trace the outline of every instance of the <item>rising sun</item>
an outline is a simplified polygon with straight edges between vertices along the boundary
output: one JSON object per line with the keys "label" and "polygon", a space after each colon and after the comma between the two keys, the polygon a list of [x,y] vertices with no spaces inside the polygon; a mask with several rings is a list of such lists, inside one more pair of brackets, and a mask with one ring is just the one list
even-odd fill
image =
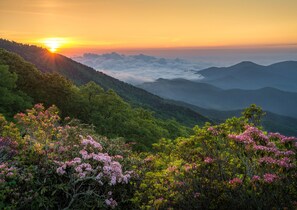
{"label": "rising sun", "polygon": [[65,39],[61,38],[47,38],[42,41],[44,45],[48,48],[48,50],[52,52],[52,53],[56,52],[60,47],[61,49],[61,44],[62,46],[65,42]]}

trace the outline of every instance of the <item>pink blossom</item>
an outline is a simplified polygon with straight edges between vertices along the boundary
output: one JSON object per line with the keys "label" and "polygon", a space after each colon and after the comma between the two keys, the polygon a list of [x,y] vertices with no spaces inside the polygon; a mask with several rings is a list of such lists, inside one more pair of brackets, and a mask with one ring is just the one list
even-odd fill
{"label": "pink blossom", "polygon": [[211,131],[211,134],[215,136],[219,135],[219,131],[215,128],[214,127],[210,127],[207,129],[210,133]]}
{"label": "pink blossom", "polygon": [[255,174],[252,178],[252,182],[255,182],[260,180],[261,179],[260,176],[256,175]]}
{"label": "pink blossom", "polygon": [[269,133],[268,137],[269,136],[271,138],[275,138],[279,139],[281,143],[285,143],[289,142],[296,141],[297,139],[296,137],[287,137],[278,133]]}
{"label": "pink blossom", "polygon": [[5,175],[8,177],[12,177],[14,174],[15,173],[9,172]]}
{"label": "pink blossom", "polygon": [[208,157],[207,156],[204,160],[204,162],[209,164],[214,162],[214,160],[212,158]]}
{"label": "pink blossom", "polygon": [[116,201],[111,198],[110,199],[106,199],[105,201],[106,205],[111,207],[113,209],[114,208],[118,205]]}
{"label": "pink blossom", "polygon": [[273,182],[279,178],[276,174],[271,174],[267,173],[263,175],[264,181],[268,183],[272,183]]}
{"label": "pink blossom", "polygon": [[62,168],[64,167],[61,167],[57,168],[56,172],[61,175],[65,174],[67,172]]}
{"label": "pink blossom", "polygon": [[242,180],[241,179],[236,177],[237,178],[233,178],[233,179],[229,181],[229,184],[233,185],[242,184]]}
{"label": "pink blossom", "polygon": [[267,156],[263,157],[259,159],[259,163],[274,164],[275,164],[281,167],[290,168],[294,167],[294,165],[288,157],[284,157],[284,158],[277,160],[279,159],[273,159],[272,157],[268,157]]}
{"label": "pink blossom", "polygon": [[94,146],[92,147],[96,148],[101,151],[102,149],[102,148],[101,144],[95,141],[91,136],[87,136],[87,139],[83,139],[82,141],[82,145],[86,146],[89,145]]}
{"label": "pink blossom", "polygon": [[123,159],[123,156],[121,155],[115,155],[114,158],[117,159]]}
{"label": "pink blossom", "polygon": [[86,174],[84,173],[79,173],[78,175],[79,179],[80,177],[81,179],[86,177]]}

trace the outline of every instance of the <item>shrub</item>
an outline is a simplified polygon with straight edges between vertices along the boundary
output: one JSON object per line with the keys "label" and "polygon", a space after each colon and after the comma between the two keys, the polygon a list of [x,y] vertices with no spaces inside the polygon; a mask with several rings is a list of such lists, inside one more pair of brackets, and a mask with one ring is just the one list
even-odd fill
{"label": "shrub", "polygon": [[[99,136],[94,133],[91,128],[85,128],[76,121],[69,121],[62,124],[61,120],[58,114],[58,109],[53,105],[46,110],[42,104],[38,104],[25,113],[20,113],[15,116],[16,124],[6,122],[4,118],[1,118],[1,131],[0,144],[1,157],[0,172],[0,208],[41,209],[39,208],[54,209],[81,209],[98,208],[102,209],[115,208],[124,208],[131,205],[129,198],[132,194],[132,186],[130,183],[134,176],[131,166],[132,159],[128,158],[131,151],[129,146],[121,139],[110,140],[104,137]],[[116,153],[120,151],[120,155]]]}
{"label": "shrub", "polygon": [[156,208],[165,209],[171,208],[176,209],[255,209],[292,208],[296,205],[297,197],[296,150],[297,145],[295,137],[288,137],[275,133],[267,133],[250,124],[243,118],[234,118],[216,126],[211,126],[207,124],[202,128],[195,127],[195,135],[189,138],[178,138],[173,142],[169,140],[163,140],[154,145],[158,153],[148,156],[140,171],[142,178],[133,201],[142,209]]}

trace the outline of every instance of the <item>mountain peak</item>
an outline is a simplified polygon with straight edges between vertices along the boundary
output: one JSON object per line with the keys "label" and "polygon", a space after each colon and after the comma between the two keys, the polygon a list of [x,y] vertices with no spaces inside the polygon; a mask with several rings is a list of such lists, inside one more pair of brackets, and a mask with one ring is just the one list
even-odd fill
{"label": "mountain peak", "polygon": [[232,66],[229,67],[244,67],[245,68],[249,67],[262,66],[260,65],[250,61],[243,61],[241,62],[236,64]]}

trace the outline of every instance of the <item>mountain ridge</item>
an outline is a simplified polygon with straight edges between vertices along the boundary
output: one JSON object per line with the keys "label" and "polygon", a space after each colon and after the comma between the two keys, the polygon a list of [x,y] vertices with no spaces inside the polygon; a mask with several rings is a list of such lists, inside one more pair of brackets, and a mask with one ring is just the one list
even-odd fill
{"label": "mountain ridge", "polygon": [[137,86],[165,98],[184,102],[204,108],[213,109],[224,111],[238,109],[242,109],[254,103],[260,106],[265,110],[286,116],[297,117],[297,112],[295,107],[297,107],[297,93],[293,92],[288,92],[270,87],[261,88],[254,90],[232,89],[222,89],[207,83],[202,83],[184,80],[164,80],[148,83]]}
{"label": "mountain ridge", "polygon": [[208,83],[221,88],[226,89],[232,89],[236,88],[243,89],[258,89],[264,87],[273,87],[281,90],[288,91],[297,92],[297,61],[285,61],[276,63],[266,66],[260,65],[248,61],[244,61],[237,64],[227,67],[211,67],[195,72],[203,76],[202,82]]}
{"label": "mountain ridge", "polygon": [[43,72],[56,72],[73,81],[75,84],[80,85],[93,81],[98,84],[106,90],[112,89],[123,98],[134,106],[140,106],[154,111],[158,117],[169,119],[173,118],[187,126],[194,126],[196,123],[201,125],[210,120],[196,112],[188,108],[178,106],[167,101],[142,89],[138,88],[102,73],[97,71],[90,67],[86,66],[60,54],[53,54],[44,48],[42,48],[32,45],[21,44],[16,42],[0,39],[0,47],[17,54],[24,58],[26,60],[32,63]]}

